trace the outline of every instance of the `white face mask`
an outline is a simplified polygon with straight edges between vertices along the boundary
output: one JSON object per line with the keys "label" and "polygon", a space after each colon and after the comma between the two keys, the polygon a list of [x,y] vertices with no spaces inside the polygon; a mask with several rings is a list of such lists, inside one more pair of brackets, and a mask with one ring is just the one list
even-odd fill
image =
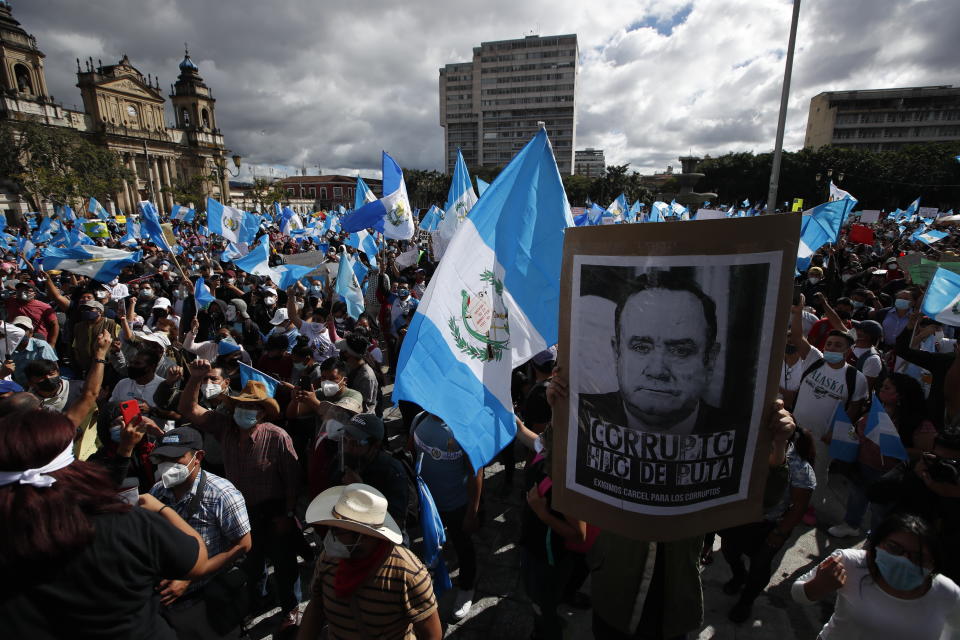
{"label": "white face mask", "polygon": [[337,395],[340,391],[340,387],[338,383],[331,381],[324,380],[321,385],[322,394],[326,397],[333,397]]}
{"label": "white face mask", "polygon": [[323,540],[323,549],[325,554],[328,558],[341,559],[345,559],[351,557],[352,553],[359,545],[361,541],[360,539],[349,547],[338,539],[329,528]]}
{"label": "white face mask", "polygon": [[264,303],[269,306],[273,305],[277,302],[277,298],[273,296],[269,296],[264,298]]}
{"label": "white face mask", "polygon": [[222,389],[220,385],[212,383],[201,385],[201,394],[204,399],[210,399],[219,395],[222,393]]}
{"label": "white face mask", "polygon": [[816,277],[809,277],[808,280],[809,281],[811,285],[815,285],[819,283],[820,282],[820,278]]}
{"label": "white face mask", "polygon": [[[168,489],[179,485],[187,480],[191,473],[190,467],[179,463],[169,462],[161,462],[158,466],[157,474],[164,487]],[[196,459],[194,454],[193,460]]]}
{"label": "white face mask", "polygon": [[237,425],[242,429],[249,429],[254,427],[257,423],[257,419],[258,411],[255,409],[246,409],[239,407],[234,409],[233,418]]}

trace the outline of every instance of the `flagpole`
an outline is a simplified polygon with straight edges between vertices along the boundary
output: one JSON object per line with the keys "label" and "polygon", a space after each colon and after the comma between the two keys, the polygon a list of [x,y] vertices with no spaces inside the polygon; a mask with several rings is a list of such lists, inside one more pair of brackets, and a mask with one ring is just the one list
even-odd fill
{"label": "flagpole", "polygon": [[793,61],[800,4],[800,0],[793,0],[793,12],[785,64],[785,68],[775,145],[769,187],[767,203],[767,211],[775,214],[782,156],[782,150],[790,87]]}

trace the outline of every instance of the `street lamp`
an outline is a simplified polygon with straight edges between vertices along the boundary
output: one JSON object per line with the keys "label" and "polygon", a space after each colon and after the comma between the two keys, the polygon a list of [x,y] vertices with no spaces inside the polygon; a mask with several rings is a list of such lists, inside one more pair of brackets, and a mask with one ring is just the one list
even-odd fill
{"label": "street lamp", "polygon": [[[211,176],[221,183],[221,191],[223,190],[222,186],[228,176],[233,177],[239,176],[242,157],[238,154],[233,154],[232,160],[236,168],[236,173],[232,172],[226,166],[225,159],[222,155],[214,158],[214,167],[211,171]],[[221,193],[221,198],[225,201],[230,199],[229,186],[226,193]]]}

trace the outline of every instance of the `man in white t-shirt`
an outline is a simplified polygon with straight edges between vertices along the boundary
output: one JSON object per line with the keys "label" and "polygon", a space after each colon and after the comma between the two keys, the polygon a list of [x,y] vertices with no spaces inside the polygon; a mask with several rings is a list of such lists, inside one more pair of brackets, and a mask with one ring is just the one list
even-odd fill
{"label": "man in white t-shirt", "polygon": [[148,349],[141,349],[132,359],[127,368],[128,377],[120,380],[114,388],[109,400],[110,404],[115,406],[121,402],[132,399],[136,400],[140,406],[141,412],[145,414],[156,406],[154,398],[157,388],[163,381],[162,377],[156,375],[156,371],[160,358],[156,351]]}
{"label": "man in white t-shirt", "polygon": [[868,392],[873,392],[878,378],[883,369],[883,361],[875,346],[881,342],[883,332],[882,327],[878,322],[871,320],[866,320],[855,324],[856,342],[852,348],[848,363],[854,366],[866,377],[868,385]]}
{"label": "man in white t-shirt", "polygon": [[310,315],[311,320],[301,318],[301,314],[294,303],[295,294],[299,290],[303,290],[302,285],[297,283],[287,290],[288,298],[287,312],[289,317],[292,321],[301,335],[305,336],[314,352],[314,359],[318,362],[322,362],[331,357],[339,357],[339,351],[329,337],[328,308],[321,305],[313,309]]}
{"label": "man in white t-shirt", "polygon": [[[846,355],[855,342],[851,334],[832,329],[828,334],[821,359],[811,362],[801,373],[793,413],[796,423],[813,433],[817,448],[815,469],[817,477],[817,487],[810,505],[820,507],[826,497],[827,475],[830,460],[829,451],[829,441],[835,413],[839,404],[843,404],[852,424],[856,423],[863,412],[864,404],[868,396],[868,387],[866,377],[846,362]],[[802,332],[802,298],[801,304],[792,307],[791,341],[795,344],[800,358],[806,360],[813,349]],[[812,518],[806,518],[806,522],[811,523]]]}

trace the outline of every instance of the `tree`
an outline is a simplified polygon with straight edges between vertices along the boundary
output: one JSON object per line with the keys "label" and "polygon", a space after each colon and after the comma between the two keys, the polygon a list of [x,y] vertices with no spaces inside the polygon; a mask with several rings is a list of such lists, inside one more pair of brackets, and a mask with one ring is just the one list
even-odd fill
{"label": "tree", "polygon": [[586,176],[578,175],[563,175],[562,178],[564,189],[566,193],[568,201],[572,206],[582,206],[590,195],[593,184],[593,179]]}
{"label": "tree", "polygon": [[427,209],[434,203],[442,207],[446,200],[452,178],[435,170],[405,169],[403,173],[411,206],[422,209]]}
{"label": "tree", "polygon": [[206,184],[209,178],[201,175],[197,175],[190,178],[177,178],[171,187],[163,187],[163,191],[170,194],[175,202],[185,205],[192,203],[197,210],[201,212],[205,211],[207,188]]}
{"label": "tree", "polygon": [[103,147],[95,145],[73,130],[45,125],[33,120],[14,123],[7,122],[0,124],[0,139],[3,143],[0,153],[0,168],[6,170],[30,203],[39,213],[44,211],[43,202],[48,201],[82,207],[82,198],[91,196],[105,201],[122,189],[124,180],[133,180],[133,174],[125,167],[117,154]]}
{"label": "tree", "polygon": [[255,178],[252,186],[250,190],[250,195],[258,211],[263,211],[274,202],[282,203],[289,201],[288,193],[281,183],[277,181],[272,181],[265,178]]}

